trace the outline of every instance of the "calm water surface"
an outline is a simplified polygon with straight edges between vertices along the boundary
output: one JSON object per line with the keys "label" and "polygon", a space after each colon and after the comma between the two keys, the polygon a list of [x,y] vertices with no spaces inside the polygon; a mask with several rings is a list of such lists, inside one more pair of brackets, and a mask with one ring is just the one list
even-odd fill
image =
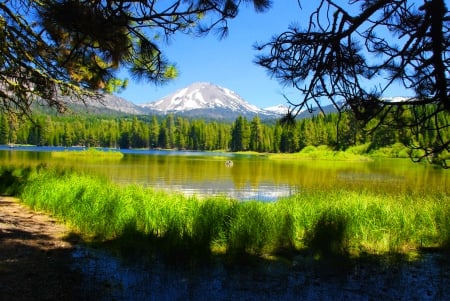
{"label": "calm water surface", "polygon": [[[67,167],[106,177],[115,182],[123,184],[133,183],[171,191],[179,191],[188,195],[223,195],[242,200],[254,199],[268,201],[310,190],[332,190],[343,188],[355,190],[374,191],[381,193],[427,193],[442,192],[448,194],[450,185],[450,171],[423,164],[415,164],[406,159],[387,159],[370,162],[293,161],[289,160],[270,160],[263,156],[244,155],[228,153],[149,150],[121,150],[124,154],[123,159],[111,160],[84,159],[78,157],[74,160],[54,157],[50,151],[63,151],[65,148],[31,147],[22,147],[10,148],[0,145],[0,164],[18,163],[24,165],[45,163],[50,166]],[[233,162],[232,167],[226,164],[229,159]]]}

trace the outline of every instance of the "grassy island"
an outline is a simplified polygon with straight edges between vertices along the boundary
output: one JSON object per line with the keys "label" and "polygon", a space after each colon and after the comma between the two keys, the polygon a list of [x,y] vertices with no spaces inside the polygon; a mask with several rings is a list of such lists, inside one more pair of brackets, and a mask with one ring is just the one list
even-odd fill
{"label": "grassy island", "polygon": [[81,159],[96,160],[119,160],[123,158],[123,153],[117,151],[107,150],[102,150],[94,148],[89,148],[85,149],[79,150],[74,150],[68,151],[70,150],[51,152],[51,156],[55,158],[72,159],[78,159],[83,158]]}

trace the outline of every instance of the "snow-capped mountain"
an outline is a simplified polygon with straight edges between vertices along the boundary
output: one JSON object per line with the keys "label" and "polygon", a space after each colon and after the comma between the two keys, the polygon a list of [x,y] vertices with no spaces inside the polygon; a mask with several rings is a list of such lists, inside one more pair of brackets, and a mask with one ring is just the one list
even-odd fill
{"label": "snow-capped mountain", "polygon": [[210,83],[198,82],[179,90],[174,93],[169,95],[158,101],[141,105],[145,107],[165,112],[180,111],[187,111],[195,109],[214,108],[229,108],[236,111],[249,111],[258,113],[262,110],[248,103],[233,91]]}
{"label": "snow-capped mountain", "polygon": [[288,113],[289,107],[285,105],[281,104],[278,105],[264,108],[265,111],[280,115],[284,115]]}
{"label": "snow-capped mountain", "polygon": [[243,99],[236,93],[230,90],[211,83],[201,82],[197,82],[175,92],[159,100],[141,105],[142,107],[154,112],[165,113],[175,113],[193,117],[198,116],[217,119],[233,119],[239,116],[251,117],[257,115],[267,118],[271,117],[274,118],[279,117],[279,113],[261,109],[249,103]]}

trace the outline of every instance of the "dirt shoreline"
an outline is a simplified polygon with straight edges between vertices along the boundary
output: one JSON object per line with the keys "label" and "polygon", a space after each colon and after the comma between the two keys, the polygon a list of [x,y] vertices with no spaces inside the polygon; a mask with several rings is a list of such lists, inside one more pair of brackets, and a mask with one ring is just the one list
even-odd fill
{"label": "dirt shoreline", "polygon": [[81,285],[82,275],[71,270],[73,243],[66,239],[69,233],[68,229],[47,215],[32,211],[13,197],[0,197],[0,300],[18,301],[27,300],[85,300],[85,293]]}

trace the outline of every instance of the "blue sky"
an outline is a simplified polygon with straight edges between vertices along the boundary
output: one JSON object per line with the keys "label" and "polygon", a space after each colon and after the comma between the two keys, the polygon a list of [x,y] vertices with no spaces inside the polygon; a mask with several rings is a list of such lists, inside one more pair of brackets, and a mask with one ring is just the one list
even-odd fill
{"label": "blue sky", "polygon": [[210,82],[232,90],[248,102],[261,108],[282,104],[287,104],[283,94],[293,101],[300,98],[299,93],[291,88],[282,86],[274,79],[270,78],[265,69],[254,63],[256,52],[252,46],[257,42],[268,42],[271,37],[287,30],[289,25],[293,23],[305,28],[311,9],[317,7],[318,1],[302,1],[302,10],[298,7],[297,0],[274,1],[272,8],[264,13],[256,13],[250,5],[241,9],[237,18],[229,21],[230,33],[225,39],[220,40],[218,36],[211,33],[207,37],[197,38],[179,34],[173,37],[168,45],[163,45],[162,50],[167,59],[176,64],[179,71],[179,77],[162,86],[144,82],[135,82],[130,78],[129,87],[118,95],[137,104],[155,101],[195,82]]}
{"label": "blue sky", "polygon": [[250,103],[262,108],[279,104],[286,104],[282,94],[295,97],[294,91],[284,88],[274,79],[270,78],[265,70],[254,63],[256,52],[252,46],[257,42],[267,42],[273,36],[287,29],[292,22],[297,20],[301,12],[295,0],[274,1],[272,9],[264,13],[256,13],[252,6],[243,7],[237,17],[229,22],[230,31],[228,36],[221,40],[218,36],[211,33],[206,37],[196,38],[185,35],[177,35],[172,38],[169,44],[163,46],[163,52],[168,59],[176,64],[180,73],[178,78],[162,86],[156,86],[150,83],[142,82],[135,82],[125,74],[130,80],[127,89],[117,95],[135,103],[143,103],[157,100],[195,82],[210,82],[232,90]]}

